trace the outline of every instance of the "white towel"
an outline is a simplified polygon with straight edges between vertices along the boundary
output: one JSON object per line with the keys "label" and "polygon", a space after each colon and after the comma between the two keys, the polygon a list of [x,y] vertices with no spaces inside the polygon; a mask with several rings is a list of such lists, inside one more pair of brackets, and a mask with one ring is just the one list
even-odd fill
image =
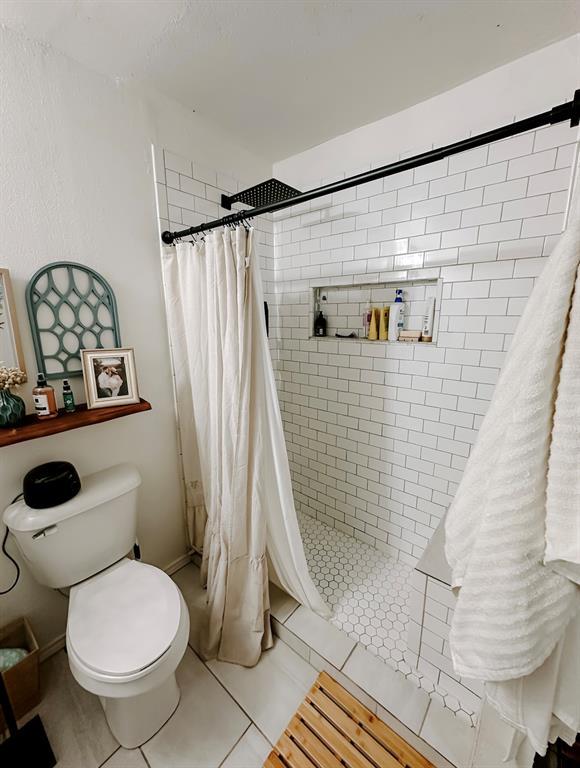
{"label": "white towel", "polygon": [[[490,681],[512,680],[532,673],[550,656],[580,604],[580,588],[570,577],[572,571],[578,574],[580,489],[578,470],[580,459],[578,376],[578,322],[580,243],[580,213],[577,200],[571,213],[569,227],[546,264],[524,311],[491,403],[446,522],[446,553],[453,572],[452,586],[459,591],[450,634],[451,651],[456,672],[463,676]],[[571,314],[572,298],[576,289],[575,309]],[[549,535],[546,552],[546,527]]]}
{"label": "white towel", "polygon": [[580,585],[580,282],[577,278],[568,324],[558,386],[549,462],[547,496],[545,563],[553,570]]}
{"label": "white towel", "polygon": [[524,311],[491,404],[446,521],[446,553],[453,572],[452,583],[458,597],[449,639],[456,673],[486,681],[487,698],[516,730],[509,757],[518,765],[531,765],[533,752],[545,753],[547,743],[559,736],[572,744],[580,727],[580,578],[580,195],[576,196],[568,228],[548,261]]}

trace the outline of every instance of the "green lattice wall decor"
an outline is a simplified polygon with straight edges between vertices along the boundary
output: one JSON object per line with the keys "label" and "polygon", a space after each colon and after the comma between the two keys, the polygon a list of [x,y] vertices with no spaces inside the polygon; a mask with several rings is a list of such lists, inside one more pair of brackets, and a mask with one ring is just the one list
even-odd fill
{"label": "green lattice wall decor", "polygon": [[70,262],[55,262],[42,268],[34,274],[26,289],[26,300],[38,369],[46,374],[47,379],[59,379],[82,375],[80,349],[120,348],[121,342],[115,296],[108,282],[95,271],[81,264]]}

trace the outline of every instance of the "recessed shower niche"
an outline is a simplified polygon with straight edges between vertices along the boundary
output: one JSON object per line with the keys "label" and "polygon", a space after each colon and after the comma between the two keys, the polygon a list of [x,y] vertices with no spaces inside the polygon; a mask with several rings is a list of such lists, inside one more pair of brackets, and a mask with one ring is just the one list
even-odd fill
{"label": "recessed shower niche", "polygon": [[[439,278],[431,280],[401,280],[343,285],[322,285],[313,288],[310,312],[310,323],[311,335],[318,308],[322,311],[327,321],[327,338],[336,339],[336,333],[343,340],[361,341],[367,343],[410,343],[398,341],[372,341],[366,338],[364,323],[364,316],[369,307],[379,308],[394,303],[397,289],[402,289],[405,306],[405,316],[404,329],[421,331],[423,318],[430,298],[435,298],[435,313],[433,325],[433,345],[436,341],[442,293],[442,282]],[[352,332],[357,335],[351,337]]]}

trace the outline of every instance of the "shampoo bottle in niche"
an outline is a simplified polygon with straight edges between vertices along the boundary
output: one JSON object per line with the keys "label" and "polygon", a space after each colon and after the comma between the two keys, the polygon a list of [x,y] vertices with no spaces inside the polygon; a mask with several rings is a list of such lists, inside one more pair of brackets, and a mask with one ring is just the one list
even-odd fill
{"label": "shampoo bottle in niche", "polygon": [[404,327],[404,312],[405,306],[403,300],[403,289],[396,289],[396,295],[395,302],[390,307],[389,318],[388,335],[389,341],[397,341],[399,337],[400,332]]}
{"label": "shampoo bottle in niche", "polygon": [[36,386],[32,391],[35,409],[37,417],[41,420],[53,418],[59,415],[56,403],[56,398],[54,388],[47,383],[44,373],[38,373]]}
{"label": "shampoo bottle in niche", "polygon": [[76,411],[76,407],[73,393],[71,389],[69,381],[65,378],[63,381],[63,388],[62,392],[63,398],[64,408],[67,413],[72,413]]}

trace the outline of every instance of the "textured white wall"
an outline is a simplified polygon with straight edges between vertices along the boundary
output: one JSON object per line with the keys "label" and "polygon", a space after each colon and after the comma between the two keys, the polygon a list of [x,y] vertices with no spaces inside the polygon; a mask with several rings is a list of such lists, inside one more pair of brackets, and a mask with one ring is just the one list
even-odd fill
{"label": "textured white wall", "polygon": [[[37,268],[56,260],[75,260],[93,267],[109,280],[117,296],[123,344],[135,347],[140,391],[154,405],[151,412],[59,435],[0,449],[0,509],[4,508],[19,491],[24,472],[42,462],[55,459],[72,460],[82,475],[127,459],[136,463],[142,473],[139,532],[144,559],[163,567],[185,553],[171,376],[162,296],[151,146],[154,142],[253,180],[269,174],[269,166],[236,146],[236,142],[177,105],[159,97],[151,98],[85,69],[47,47],[1,29],[0,34],[0,62],[2,102],[2,131],[0,153],[2,215],[0,225],[0,266],[9,268],[13,281],[28,370],[32,380],[36,370],[24,301],[24,286]],[[64,631],[68,601],[56,592],[37,586],[25,567],[18,588],[0,600],[0,624],[18,615],[28,615],[43,645]],[[12,581],[13,567],[0,557],[0,590]],[[24,388],[30,407],[30,385]],[[74,386],[80,401],[79,380]]]}
{"label": "textured white wall", "polygon": [[548,109],[565,100],[570,100],[579,84],[580,60],[580,35],[577,34],[482,75],[455,88],[393,115],[369,124],[274,164],[274,176],[300,189],[317,185],[321,179],[335,180],[341,171],[346,175],[391,162],[405,156],[463,139],[473,133],[479,133]]}

